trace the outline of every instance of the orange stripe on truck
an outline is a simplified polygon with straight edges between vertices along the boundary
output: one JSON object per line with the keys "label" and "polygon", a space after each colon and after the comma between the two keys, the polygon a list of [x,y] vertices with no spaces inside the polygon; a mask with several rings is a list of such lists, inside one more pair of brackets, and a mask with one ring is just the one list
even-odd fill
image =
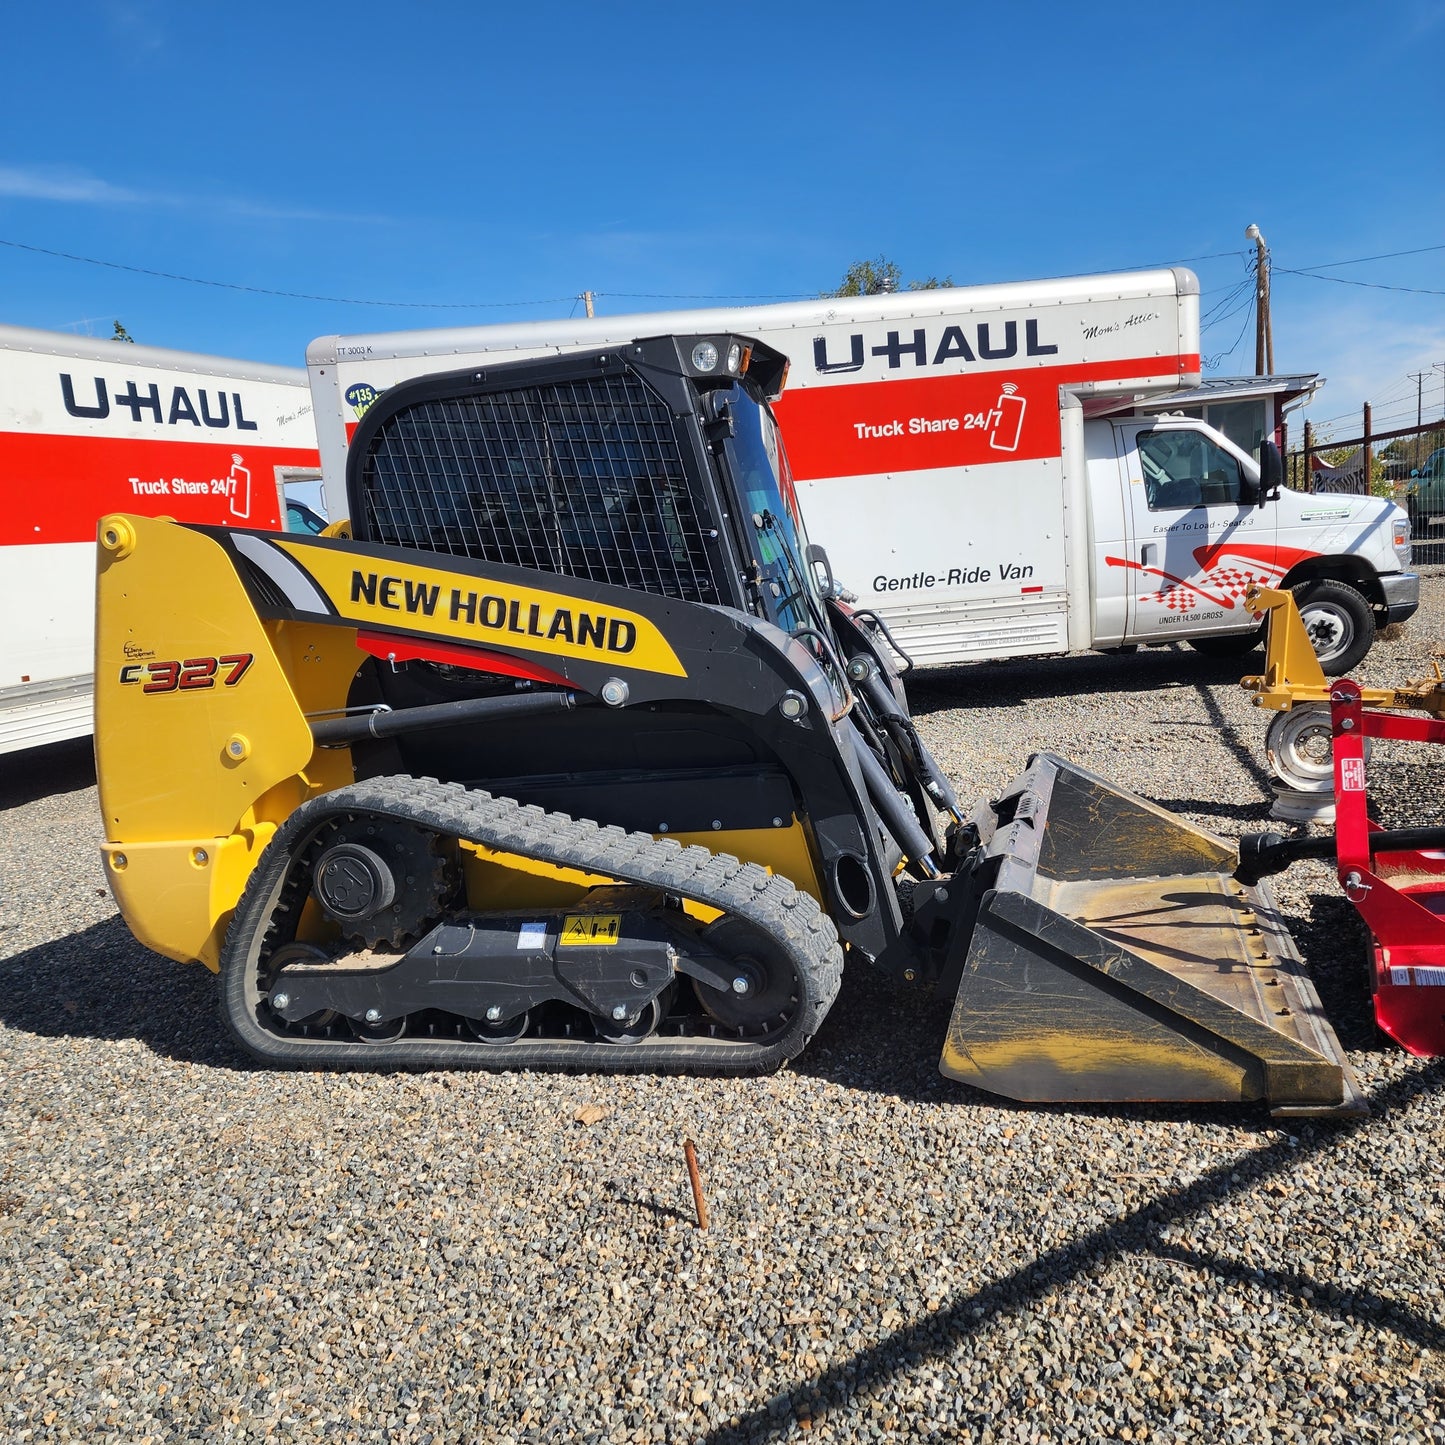
{"label": "orange stripe on truck", "polygon": [[94,541],[98,519],[113,512],[161,515],[185,522],[275,530],[282,524],[275,467],[316,468],[319,458],[316,449],[251,445],[233,434],[220,443],[0,432],[0,476],[5,477],[7,506],[0,513],[0,546]]}
{"label": "orange stripe on truck", "polygon": [[788,392],[774,405],[797,481],[1038,459],[1060,454],[1059,386],[1089,382],[1180,377],[1199,372],[1198,356],[1173,356],[878,381],[801,386]]}

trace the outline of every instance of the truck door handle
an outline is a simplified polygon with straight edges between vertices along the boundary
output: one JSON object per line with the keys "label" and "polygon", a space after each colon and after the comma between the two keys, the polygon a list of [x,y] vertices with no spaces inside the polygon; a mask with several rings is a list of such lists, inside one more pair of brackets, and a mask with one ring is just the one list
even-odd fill
{"label": "truck door handle", "polygon": [[1153,565],[1153,555],[1155,548],[1155,544],[1149,543],[1141,545],[1140,554],[1140,561],[1142,565]]}

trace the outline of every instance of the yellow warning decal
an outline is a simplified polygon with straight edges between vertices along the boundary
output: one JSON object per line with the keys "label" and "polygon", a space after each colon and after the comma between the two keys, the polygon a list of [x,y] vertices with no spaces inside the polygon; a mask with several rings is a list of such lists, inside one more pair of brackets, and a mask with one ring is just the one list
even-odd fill
{"label": "yellow warning decal", "polygon": [[516,651],[610,662],[646,671],[685,677],[685,669],[657,625],[639,613],[537,588],[524,587],[391,561],[382,568],[340,546],[309,545],[280,540],[276,544],[310,574],[342,618],[361,626],[402,627],[440,637]]}
{"label": "yellow warning decal", "polygon": [[621,914],[569,914],[564,917],[562,929],[558,942],[560,946],[612,946],[617,944],[620,934]]}

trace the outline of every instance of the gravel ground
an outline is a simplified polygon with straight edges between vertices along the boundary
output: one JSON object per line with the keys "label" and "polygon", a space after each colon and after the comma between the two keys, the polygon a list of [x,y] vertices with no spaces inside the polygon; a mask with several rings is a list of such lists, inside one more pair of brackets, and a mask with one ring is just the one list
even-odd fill
{"label": "gravel ground", "polygon": [[[1279,1127],[1258,1109],[1019,1110],[944,1080],[935,1072],[947,1007],[895,995],[857,969],[814,1046],[782,1075],[738,1081],[448,1075],[376,1077],[258,1073],[222,1036],[212,975],[150,956],[130,939],[103,886],[95,849],[101,835],[87,746],[0,759],[0,801],[11,842],[0,858],[0,1434],[6,1440],[755,1441],[787,1438],[1138,1441],[1445,1440],[1444,1066],[1405,1057],[1373,1034],[1358,925],[1324,865],[1304,865],[1275,881],[1281,902],[1375,1108],[1362,1123]],[[1038,747],[1056,749],[1224,834],[1267,824],[1262,716],[1234,686],[1242,667],[1173,650],[981,666],[930,676],[913,690],[922,727],[966,796],[996,788]],[[1421,672],[1445,634],[1445,578],[1430,577],[1419,617],[1380,642],[1358,675],[1375,684]],[[1439,810],[1439,775],[1414,749],[1380,755],[1392,822]],[[696,1139],[713,1227],[694,1228],[681,1145]]]}

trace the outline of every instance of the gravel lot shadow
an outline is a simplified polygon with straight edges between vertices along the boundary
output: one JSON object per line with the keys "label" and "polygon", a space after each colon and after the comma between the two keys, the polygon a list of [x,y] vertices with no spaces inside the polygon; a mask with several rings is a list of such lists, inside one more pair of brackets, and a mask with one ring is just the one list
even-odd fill
{"label": "gravel lot shadow", "polygon": [[216,978],[200,965],[184,966],[158,956],[136,942],[118,916],[62,938],[0,960],[0,1021],[8,1028],[46,1037],[136,1040],[160,1054],[176,1060],[229,1068],[254,1068],[225,1033],[217,1013]]}
{"label": "gravel lot shadow", "polygon": [[96,780],[91,738],[82,738],[0,756],[0,810],[15,808],[58,793],[74,792],[93,786]]}
{"label": "gravel lot shadow", "polygon": [[[1024,1105],[978,1090],[940,1075],[938,1065],[952,1003],[925,995],[899,994],[889,981],[865,967],[846,970],[841,993],[812,1044],[788,1066],[792,1072],[868,1092],[932,1105],[979,1106],[1016,1113],[1063,1112],[1116,1121],[1155,1119],[1204,1122],[1228,1121],[1232,1126],[1269,1131],[1276,1127],[1262,1105]],[[1396,1053],[1395,1046],[1376,1032],[1364,968],[1339,967],[1322,973],[1312,972],[1327,1016],[1346,1049],[1356,1052]],[[1309,927],[1324,933],[1352,927],[1353,911],[1345,901],[1320,897],[1316,904],[1341,903],[1347,917],[1326,908],[1323,918],[1307,927],[1289,919],[1308,957]]]}
{"label": "gravel lot shadow", "polygon": [[[1349,1289],[1299,1270],[1267,1269],[1187,1248],[1176,1236],[1193,1219],[1240,1192],[1287,1181],[1297,1166],[1330,1153],[1371,1122],[1368,1118],[1302,1127],[1299,1134],[1229,1159],[1186,1185],[1162,1192],[1113,1222],[1085,1232],[1058,1247],[1044,1251],[997,1282],[946,1301],[939,1310],[907,1322],[888,1335],[703,1437],[707,1445],[740,1445],[794,1435],[796,1422],[844,1409],[888,1379],[916,1371],[921,1364],[946,1358],[975,1336],[1055,1294],[1104,1262],[1144,1254],[1277,1294],[1293,1308],[1311,1310],[1351,1328],[1363,1322],[1423,1349],[1445,1349],[1445,1325],[1371,1288]],[[1445,1060],[1421,1065],[1368,1097],[1372,1111],[1406,1112],[1445,1088]]]}
{"label": "gravel lot shadow", "polygon": [[1103,693],[1114,695],[1147,694],[1166,687],[1232,685],[1262,665],[1262,652],[1232,659],[1210,659],[1177,645],[1127,655],[1077,654],[1041,661],[1035,657],[914,671],[905,678],[912,712],[916,717],[966,706],[1004,707],[1025,706],[1035,699]]}
{"label": "gravel lot shadow", "polygon": [[[0,1022],[8,1028],[54,1038],[134,1039],[165,1058],[251,1072],[257,1066],[231,1042],[218,1016],[215,976],[199,965],[183,966],[155,955],[135,941],[118,916],[0,961]],[[981,1105],[1010,1111],[1037,1112],[1037,1106],[1016,1105],[941,1076],[937,1066],[952,1004],[925,993],[899,993],[889,980],[860,966],[846,971],[841,993],[814,1042],[788,1068],[797,1074],[880,1095],[944,1105]],[[1314,975],[1328,1015],[1347,1049],[1384,1051],[1392,1047],[1377,1036],[1363,969],[1338,968]],[[1270,1127],[1264,1109],[1250,1106],[1098,1106],[1086,1112],[1101,1118],[1219,1119]],[[1291,920],[1292,928],[1308,950],[1310,927],[1333,933],[1343,928],[1361,928],[1344,899],[1316,898],[1318,922]]]}

